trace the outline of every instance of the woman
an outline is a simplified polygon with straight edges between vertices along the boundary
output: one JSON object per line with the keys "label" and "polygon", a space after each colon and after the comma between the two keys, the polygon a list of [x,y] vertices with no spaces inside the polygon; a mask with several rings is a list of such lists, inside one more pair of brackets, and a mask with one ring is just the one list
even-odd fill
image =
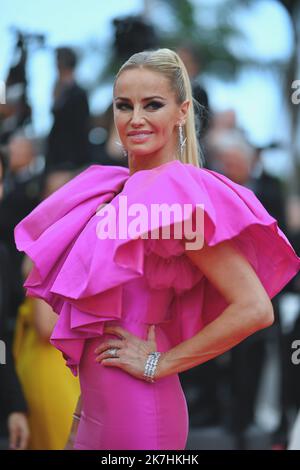
{"label": "woman", "polygon": [[[77,402],[80,392],[78,380],[67,371],[59,351],[48,342],[57,318],[50,306],[40,299],[27,298],[20,307],[18,315],[14,340],[14,355],[16,362],[16,369],[26,397],[29,409],[28,418],[30,433],[28,450],[59,450],[63,449],[69,434],[72,422],[72,413]],[[29,259],[25,257],[25,264]]]}
{"label": "woman", "polygon": [[[229,349],[256,331],[272,324],[274,316],[270,299],[299,271],[300,261],[286,237],[252,192],[218,173],[199,167],[199,161],[190,81],[185,67],[176,53],[167,48],[135,54],[120,68],[114,83],[114,118],[120,139],[128,158],[129,168],[92,165],[41,204],[14,229],[17,248],[26,252],[36,265],[25,283],[28,295],[39,296],[49,303],[59,317],[50,341],[61,351],[74,375],[79,374],[81,391],[67,448],[84,449],[185,449],[188,433],[188,410],[178,373],[205,362]],[[157,217],[156,208],[171,208],[174,212]],[[183,224],[184,234],[178,232]]]}
{"label": "woman", "polygon": [[[27,297],[19,308],[14,336],[13,351],[16,364],[16,369],[25,394],[28,407],[28,419],[30,431],[28,450],[60,450],[64,448],[72,423],[72,415],[80,394],[79,379],[75,377],[66,368],[62,357],[59,351],[49,343],[52,332],[57,320],[57,316],[49,305],[43,299]],[[48,173],[41,196],[44,199],[72,178],[73,172],[60,170]],[[31,260],[25,255],[22,266],[22,276],[26,279],[32,267]]]}

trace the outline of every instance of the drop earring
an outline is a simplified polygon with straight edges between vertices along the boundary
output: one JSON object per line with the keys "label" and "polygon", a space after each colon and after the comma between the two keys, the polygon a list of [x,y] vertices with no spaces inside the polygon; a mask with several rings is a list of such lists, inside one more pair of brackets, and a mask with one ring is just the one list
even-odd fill
{"label": "drop earring", "polygon": [[184,132],[183,126],[181,123],[179,126],[179,137],[180,153],[181,159],[183,156],[184,150],[186,143],[187,138],[185,137]]}
{"label": "drop earring", "polygon": [[121,142],[117,141],[115,141],[116,144],[122,148],[122,152],[124,157],[126,158],[128,157],[128,153],[126,149]]}

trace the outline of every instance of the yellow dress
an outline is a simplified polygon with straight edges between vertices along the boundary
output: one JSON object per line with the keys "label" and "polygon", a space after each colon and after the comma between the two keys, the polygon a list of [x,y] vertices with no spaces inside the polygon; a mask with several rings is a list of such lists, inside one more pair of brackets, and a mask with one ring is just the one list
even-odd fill
{"label": "yellow dress", "polygon": [[59,450],[63,449],[67,441],[72,422],[72,415],[75,409],[80,393],[79,378],[73,376],[70,370],[66,366],[62,353],[50,344],[40,339],[34,326],[33,317],[33,305],[34,299],[27,297],[19,309],[13,345],[13,352],[16,363],[16,370],[22,385],[29,410],[28,418],[31,435],[28,450]]}

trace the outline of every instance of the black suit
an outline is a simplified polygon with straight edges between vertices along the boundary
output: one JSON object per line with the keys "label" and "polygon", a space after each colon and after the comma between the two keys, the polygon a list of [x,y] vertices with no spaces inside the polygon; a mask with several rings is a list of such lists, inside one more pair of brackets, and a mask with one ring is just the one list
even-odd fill
{"label": "black suit", "polygon": [[257,197],[266,209],[273,217],[277,219],[279,226],[284,233],[286,232],[286,223],[285,216],[284,201],[282,193],[282,189],[281,183],[279,179],[269,174],[264,170],[262,170],[258,178],[252,178],[249,185],[250,189],[252,189]]}
{"label": "black suit", "polygon": [[47,140],[46,159],[46,170],[57,169],[77,169],[86,164],[91,160],[90,153],[90,148],[88,139],[88,135],[90,123],[89,107],[86,92],[74,82],[70,84],[64,85],[52,108],[54,119],[53,125]]}
{"label": "black suit", "polygon": [[0,314],[1,336],[1,340],[5,342],[6,346],[6,364],[0,364],[0,414],[1,418],[6,420],[9,414],[13,412],[27,412],[27,407],[19,380],[18,379],[15,369],[14,361],[11,350],[12,338],[8,331],[7,324],[11,302],[12,292],[12,286],[11,265],[8,251],[4,245],[0,242]]}
{"label": "black suit", "polygon": [[15,320],[19,306],[24,299],[24,294],[23,281],[21,273],[21,266],[24,255],[16,249],[14,237],[14,227],[37,206],[40,201],[40,196],[43,183],[43,176],[40,174],[33,175],[27,170],[22,171],[24,172],[15,175],[11,175],[6,181],[6,187],[5,196],[0,203],[0,240],[4,243],[8,250],[10,259],[12,278],[11,287],[13,294],[11,297],[11,301],[8,320],[11,324],[11,332],[13,329]]}

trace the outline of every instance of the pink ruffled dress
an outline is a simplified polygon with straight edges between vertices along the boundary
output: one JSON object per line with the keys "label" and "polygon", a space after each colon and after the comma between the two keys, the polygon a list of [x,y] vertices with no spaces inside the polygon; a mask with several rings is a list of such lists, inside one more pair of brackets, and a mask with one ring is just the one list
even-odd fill
{"label": "pink ruffled dress", "polygon": [[[102,332],[105,323],[117,324],[143,339],[147,338],[149,325],[155,324],[158,350],[163,352],[191,337],[221,314],[228,304],[222,296],[185,254],[183,240],[174,237],[157,239],[124,235],[113,238],[100,238],[98,228],[101,212],[95,213],[101,204],[114,207],[116,215],[120,214],[120,196],[127,196],[127,207],[137,203],[147,208],[150,215],[152,204],[189,204],[193,208],[188,218],[195,215],[196,205],[202,204],[204,209],[204,239],[211,247],[229,238],[252,266],[271,299],[296,275],[300,268],[300,259],[273,217],[264,208],[252,191],[211,170],[200,168],[174,160],[149,170],[141,170],[130,176],[127,167],[91,165],[42,202],[15,227],[15,239],[18,250],[23,251],[32,259],[34,266],[25,282],[26,294],[44,299],[59,316],[50,341],[62,353],[74,376],[79,373],[82,399],[82,413],[75,444],[75,449],[145,449],[184,449],[187,441],[189,424],[187,403],[177,374],[173,374],[151,383],[136,378],[119,368],[96,363],[94,350],[104,339],[117,337]],[[183,221],[184,216],[176,213],[169,226]],[[157,221],[151,228],[160,230],[165,222]]]}

